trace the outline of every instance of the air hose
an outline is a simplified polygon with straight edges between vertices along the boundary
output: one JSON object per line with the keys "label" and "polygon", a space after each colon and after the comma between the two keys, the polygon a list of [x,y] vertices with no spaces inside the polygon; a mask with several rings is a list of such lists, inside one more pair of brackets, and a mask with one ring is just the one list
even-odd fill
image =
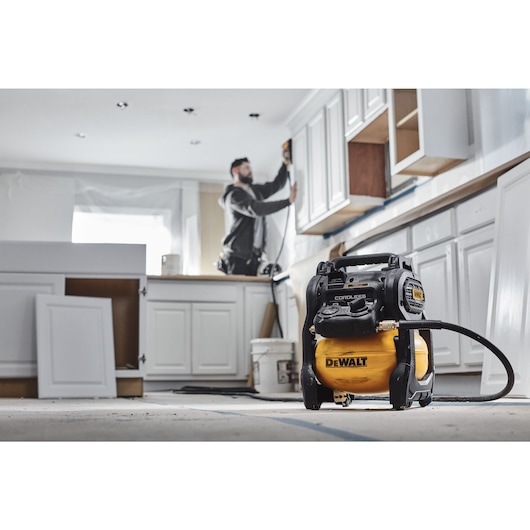
{"label": "air hose", "polygon": [[[444,329],[462,334],[480,343],[488,349],[497,357],[504,367],[508,378],[505,387],[497,393],[487,395],[467,397],[453,396],[433,396],[431,401],[442,402],[484,402],[497,400],[505,396],[512,390],[515,380],[514,371],[509,361],[502,351],[487,339],[477,333],[459,325],[436,320],[424,320],[418,321],[403,320],[399,321],[382,321],[377,328],[381,331],[401,328],[412,330],[424,329],[431,330],[439,330]],[[236,388],[223,388],[186,386],[179,390],[174,390],[173,393],[182,393],[234,395],[242,395],[266,401],[302,401],[302,398],[285,398],[261,397],[256,390],[248,387]],[[353,395],[352,400],[381,400],[380,396]]]}
{"label": "air hose", "polygon": [[487,348],[500,360],[506,371],[508,379],[504,388],[500,391],[494,394],[469,397],[447,396],[433,396],[433,401],[446,402],[481,402],[497,400],[505,396],[512,390],[515,381],[515,377],[513,369],[509,361],[502,351],[487,339],[479,334],[461,326],[454,324],[436,320],[423,320],[419,321],[405,320],[399,321],[384,321],[380,323],[379,330],[388,329],[395,329],[399,328],[416,330],[420,329],[437,330],[444,329],[456,332],[465,335],[474,340],[480,343]]}
{"label": "air hose", "polygon": [[[275,260],[272,266],[271,266],[269,274],[271,283],[271,291],[274,305],[276,309],[276,324],[277,322],[280,338],[283,338],[283,330],[281,324],[277,307],[275,288],[275,283],[273,277],[276,271],[281,253],[282,253],[286,239],[289,221],[290,208],[287,208],[287,213],[284,230],[281,242],[280,247]],[[289,171],[287,171],[287,175],[289,184],[289,188],[292,189],[292,185]]]}

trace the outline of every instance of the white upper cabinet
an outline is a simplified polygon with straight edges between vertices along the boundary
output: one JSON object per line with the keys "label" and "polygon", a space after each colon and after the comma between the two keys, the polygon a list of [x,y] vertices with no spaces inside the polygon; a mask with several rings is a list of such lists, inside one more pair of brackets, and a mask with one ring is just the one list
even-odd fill
{"label": "white upper cabinet", "polygon": [[298,192],[295,205],[297,233],[322,234],[330,232],[383,202],[383,196],[369,196],[352,185],[347,162],[348,156],[345,132],[343,90],[323,90],[317,92],[310,102],[292,119],[288,125],[292,132],[293,168],[293,176],[298,185]]}
{"label": "white upper cabinet", "polygon": [[391,174],[396,175],[436,176],[468,158],[469,154],[469,146],[466,90],[462,89],[392,89],[389,103],[389,138]]}
{"label": "white upper cabinet", "polygon": [[305,226],[309,224],[310,219],[309,186],[310,182],[308,172],[309,165],[308,158],[307,128],[303,127],[292,137],[292,171],[297,184],[297,194],[295,203],[296,221],[296,226],[297,232],[301,232]]}
{"label": "white upper cabinet", "polygon": [[326,116],[323,108],[310,120],[307,126],[309,164],[310,194],[310,221],[318,218],[325,214],[328,208],[327,175],[326,122]]}
{"label": "white upper cabinet", "polygon": [[[366,89],[359,88],[357,89],[344,89],[344,107],[345,135],[346,139],[349,140],[383,114],[387,109],[387,89],[382,88]],[[388,138],[388,119],[386,115],[373,126],[377,129],[379,122],[382,127],[379,127],[378,136],[379,138],[383,137],[387,142]]]}
{"label": "white upper cabinet", "polygon": [[341,92],[337,92],[337,94],[329,100],[325,107],[327,142],[327,151],[328,155],[327,160],[328,185],[327,190],[328,209],[333,209],[342,205],[348,200],[348,188],[345,153],[345,146],[342,123],[343,121],[343,101]]}
{"label": "white upper cabinet", "polygon": [[363,89],[344,89],[345,99],[345,134],[347,136],[362,125],[364,119],[363,104]]}
{"label": "white upper cabinet", "polygon": [[363,89],[364,100],[363,103],[364,116],[364,120],[368,120],[386,106],[386,89],[377,88],[379,89]]}

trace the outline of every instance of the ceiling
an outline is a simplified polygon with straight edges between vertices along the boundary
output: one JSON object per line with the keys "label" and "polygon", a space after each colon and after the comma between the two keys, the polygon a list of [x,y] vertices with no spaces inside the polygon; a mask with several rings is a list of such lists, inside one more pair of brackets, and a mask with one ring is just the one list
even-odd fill
{"label": "ceiling", "polygon": [[313,90],[307,89],[0,89],[0,169],[39,170],[58,172],[86,172],[187,178],[205,182],[226,182],[230,179],[229,166],[235,158],[248,157],[257,180],[274,176],[281,163],[281,144],[291,136],[286,124],[287,118]]}

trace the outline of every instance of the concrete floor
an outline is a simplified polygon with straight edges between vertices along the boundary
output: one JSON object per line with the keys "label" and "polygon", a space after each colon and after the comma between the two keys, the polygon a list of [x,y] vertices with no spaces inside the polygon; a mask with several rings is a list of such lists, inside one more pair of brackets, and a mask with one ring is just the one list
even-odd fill
{"label": "concrete floor", "polygon": [[299,393],[264,395],[232,395],[186,394],[167,391],[146,393],[143,398],[91,399],[0,399],[0,440],[5,441],[328,441],[530,441],[530,400],[509,398],[483,403],[454,403],[434,402],[422,409],[416,403],[406,411],[393,411],[388,401],[355,401],[347,408],[326,402],[319,411],[305,410]]}

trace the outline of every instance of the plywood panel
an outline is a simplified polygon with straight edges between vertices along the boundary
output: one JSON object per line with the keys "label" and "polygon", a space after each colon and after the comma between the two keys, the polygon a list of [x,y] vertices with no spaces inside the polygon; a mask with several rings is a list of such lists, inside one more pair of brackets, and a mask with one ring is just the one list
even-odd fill
{"label": "plywood panel", "polygon": [[112,314],[114,329],[114,346],[116,367],[133,369],[138,368],[139,342],[139,280],[133,279],[99,278],[66,278],[65,291],[67,295],[109,298],[112,300]]}
{"label": "plywood panel", "polygon": [[382,144],[359,143],[351,141],[348,145],[349,176],[350,182],[350,195],[355,195],[379,197],[386,197],[385,160],[385,146]]}

